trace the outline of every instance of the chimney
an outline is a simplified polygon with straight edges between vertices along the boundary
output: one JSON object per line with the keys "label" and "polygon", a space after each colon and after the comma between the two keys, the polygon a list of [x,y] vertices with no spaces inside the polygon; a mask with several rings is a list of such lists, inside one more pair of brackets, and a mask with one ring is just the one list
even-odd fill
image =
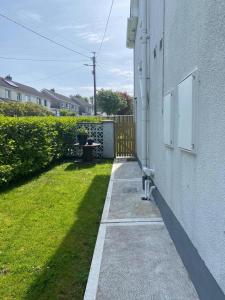
{"label": "chimney", "polygon": [[12,81],[12,78],[9,73],[5,78],[7,80]]}
{"label": "chimney", "polygon": [[51,89],[50,90],[50,91],[55,93],[55,89],[53,88]]}

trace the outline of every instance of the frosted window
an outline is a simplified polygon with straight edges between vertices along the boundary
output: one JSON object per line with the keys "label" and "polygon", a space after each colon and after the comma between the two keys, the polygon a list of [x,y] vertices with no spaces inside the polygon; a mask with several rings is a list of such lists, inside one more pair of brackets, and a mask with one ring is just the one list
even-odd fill
{"label": "frosted window", "polygon": [[167,145],[171,145],[173,144],[172,135],[172,98],[171,93],[164,97],[164,133],[164,143]]}
{"label": "frosted window", "polygon": [[178,147],[185,149],[190,151],[193,150],[193,139],[192,135],[193,127],[193,76],[191,75],[178,85]]}

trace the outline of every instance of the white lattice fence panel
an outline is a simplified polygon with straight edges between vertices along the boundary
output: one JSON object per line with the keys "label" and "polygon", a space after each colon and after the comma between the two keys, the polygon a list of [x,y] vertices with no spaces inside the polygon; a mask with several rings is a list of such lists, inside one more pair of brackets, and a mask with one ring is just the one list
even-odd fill
{"label": "white lattice fence panel", "polygon": [[[103,124],[101,123],[81,123],[77,125],[77,129],[84,127],[88,130],[88,136],[94,138],[94,142],[96,143],[100,143],[101,145],[94,150],[93,153],[96,158],[102,158],[103,154]],[[75,151],[75,156],[80,157],[82,156],[82,149],[78,148],[76,148]],[[78,141],[76,136],[76,138],[76,144]]]}

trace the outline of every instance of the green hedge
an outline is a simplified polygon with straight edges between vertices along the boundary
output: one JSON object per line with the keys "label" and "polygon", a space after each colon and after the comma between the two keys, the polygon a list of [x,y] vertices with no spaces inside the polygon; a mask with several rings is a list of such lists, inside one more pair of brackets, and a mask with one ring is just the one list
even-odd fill
{"label": "green hedge", "polygon": [[41,170],[55,160],[70,156],[76,136],[76,127],[77,123],[86,122],[100,122],[101,120],[95,117],[23,117],[19,118],[7,117],[0,117],[0,185],[4,185],[14,179],[22,177],[34,172]]}
{"label": "green hedge", "polygon": [[34,103],[26,102],[28,103],[14,102],[0,102],[0,115],[5,116],[15,117],[15,116],[19,117],[26,116],[49,116],[54,114],[48,110],[44,107],[40,105]]}

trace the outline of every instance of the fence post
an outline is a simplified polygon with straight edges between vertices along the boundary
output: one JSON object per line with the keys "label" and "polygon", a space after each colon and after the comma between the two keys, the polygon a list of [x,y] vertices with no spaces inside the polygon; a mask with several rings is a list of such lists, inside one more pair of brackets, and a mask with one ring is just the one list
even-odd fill
{"label": "fence post", "polygon": [[115,140],[114,125],[114,121],[110,120],[104,120],[103,123],[103,158],[114,158],[115,156]]}

